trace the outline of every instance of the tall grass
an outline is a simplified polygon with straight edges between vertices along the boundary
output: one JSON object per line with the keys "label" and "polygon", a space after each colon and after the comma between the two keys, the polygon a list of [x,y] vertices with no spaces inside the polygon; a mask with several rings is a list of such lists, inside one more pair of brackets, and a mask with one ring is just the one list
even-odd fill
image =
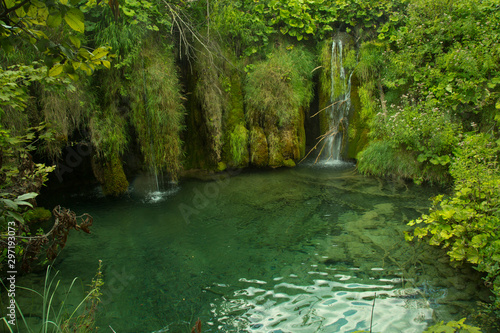
{"label": "tall grass", "polygon": [[[17,302],[15,303],[19,316],[17,326],[21,327],[20,321],[24,327],[22,332],[35,333],[58,333],[81,332],[79,333],[91,332],[94,330],[95,314],[97,307],[100,302],[99,296],[101,295],[100,290],[103,284],[102,275],[102,264],[100,260],[98,269],[94,278],[90,286],[90,290],[87,294],[72,311],[68,307],[68,298],[76,283],[78,278],[73,279],[68,289],[64,294],[64,298],[59,304],[55,304],[55,299],[59,289],[61,280],[56,280],[59,272],[53,273],[52,267],[48,265],[45,277],[43,291],[39,292],[33,289],[24,287],[16,287],[19,289],[25,290],[32,293],[42,300],[41,326],[37,327],[29,323],[22,310],[21,305]],[[0,319],[4,321],[9,332],[15,332],[16,327],[9,325],[7,319],[4,317]]]}

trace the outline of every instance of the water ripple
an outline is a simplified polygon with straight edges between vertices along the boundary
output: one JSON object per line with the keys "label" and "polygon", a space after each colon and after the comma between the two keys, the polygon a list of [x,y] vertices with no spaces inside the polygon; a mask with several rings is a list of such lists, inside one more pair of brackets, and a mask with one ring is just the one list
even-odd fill
{"label": "water ripple", "polygon": [[[310,285],[297,284],[287,277],[284,283],[280,278],[275,285],[261,283],[258,288],[251,285],[233,292],[231,297],[220,299],[212,304],[211,312],[213,316],[210,322],[212,328],[218,331],[229,332],[353,332],[359,330],[369,330],[372,308],[375,298],[375,305],[373,315],[373,332],[422,332],[427,325],[426,321],[432,319],[432,310],[429,303],[418,290],[396,288],[390,279],[371,280],[369,284],[359,281],[355,283],[345,283],[346,275],[336,275],[330,279],[314,279]],[[255,285],[253,280],[240,279],[240,281]]]}

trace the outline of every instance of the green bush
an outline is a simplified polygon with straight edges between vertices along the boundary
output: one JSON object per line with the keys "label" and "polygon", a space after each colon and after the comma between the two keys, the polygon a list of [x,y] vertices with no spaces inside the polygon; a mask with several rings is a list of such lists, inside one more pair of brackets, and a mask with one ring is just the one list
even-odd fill
{"label": "green bush", "polygon": [[451,321],[446,324],[442,321],[428,328],[424,333],[449,333],[458,332],[467,333],[465,332],[472,333],[481,333],[481,330],[477,327],[470,326],[464,323],[466,319],[466,317],[458,321]]}
{"label": "green bush", "polygon": [[411,179],[416,179],[420,177],[420,169],[413,153],[402,149],[396,149],[390,142],[384,141],[376,141],[371,144],[364,150],[358,154],[358,169],[360,173],[378,176],[394,176]]}
{"label": "green bush", "polygon": [[409,225],[417,225],[413,232],[406,235],[407,240],[426,238],[431,245],[441,246],[447,250],[451,260],[459,262],[466,261],[477,266],[478,270],[486,274],[486,283],[492,290],[495,296],[495,307],[500,309],[500,234],[498,230],[500,223],[500,168],[498,161],[500,154],[499,142],[494,142],[491,136],[484,134],[473,134],[467,136],[457,149],[451,167],[451,174],[455,181],[454,190],[450,197],[439,195],[433,199],[433,207],[428,214],[410,222]]}

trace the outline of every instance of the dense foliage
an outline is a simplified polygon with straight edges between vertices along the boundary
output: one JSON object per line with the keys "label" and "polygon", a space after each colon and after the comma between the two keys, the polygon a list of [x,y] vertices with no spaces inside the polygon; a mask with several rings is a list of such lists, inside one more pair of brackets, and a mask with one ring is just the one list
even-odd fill
{"label": "dense foliage", "polygon": [[476,265],[478,270],[486,273],[485,280],[486,285],[492,288],[495,295],[495,307],[500,309],[500,236],[497,231],[500,224],[500,166],[498,162],[500,155],[500,139],[495,143],[489,134],[470,134],[458,145],[451,166],[451,174],[454,180],[454,188],[451,196],[447,197],[440,195],[433,199],[434,208],[429,213],[414,221],[409,225],[418,225],[411,235],[407,234],[408,239],[429,237],[429,244],[441,246],[446,249],[452,261],[466,261]]}
{"label": "dense foliage", "polygon": [[[365,141],[357,159],[359,172],[379,176],[392,176],[449,186],[452,192],[435,198],[431,212],[412,222],[417,227],[407,238],[427,239],[431,244],[445,247],[453,261],[475,264],[496,296],[494,307],[500,308],[500,239],[496,236],[499,223],[499,201],[500,51],[500,6],[496,0],[289,0],[212,0],[184,1],[180,0],[66,1],[9,0],[0,3],[0,102],[1,143],[4,156],[3,164],[2,223],[11,217],[19,221],[34,202],[32,195],[37,189],[16,190],[26,160],[14,156],[35,140],[39,158],[60,163],[64,147],[80,145],[92,146],[92,164],[96,178],[104,184],[105,193],[119,195],[128,189],[123,159],[130,154],[139,155],[144,168],[178,177],[183,165],[221,169],[229,167],[294,165],[305,149],[304,119],[314,94],[328,98],[331,85],[331,41],[341,35],[349,42],[343,65],[353,76],[352,100],[356,107],[356,132],[348,135]],[[52,168],[35,162],[30,180],[39,186]],[[26,131],[42,122],[46,124],[34,134]]]}

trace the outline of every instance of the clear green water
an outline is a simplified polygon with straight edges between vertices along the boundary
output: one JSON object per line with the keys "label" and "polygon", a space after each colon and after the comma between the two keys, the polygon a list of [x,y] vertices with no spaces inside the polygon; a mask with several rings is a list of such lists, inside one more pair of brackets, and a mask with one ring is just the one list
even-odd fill
{"label": "clear green water", "polygon": [[[142,175],[134,181],[130,197],[113,200],[102,198],[98,192],[51,197],[48,201],[61,202],[78,213],[89,212],[94,218],[93,234],[72,232],[68,244],[55,263],[66,286],[77,275],[87,285],[95,272],[99,258],[103,260],[105,283],[98,323],[106,333],[110,325],[117,333],[138,332],[189,332],[197,318],[201,319],[204,332],[350,332],[369,329],[374,297],[373,332],[421,332],[435,320],[459,319],[470,303],[488,294],[479,286],[479,278],[473,271],[451,268],[440,251],[421,244],[412,245],[405,243],[403,235],[407,222],[426,211],[435,189],[359,176],[352,167],[327,167],[302,166],[294,169],[242,173],[236,176],[215,181],[182,181],[177,188],[171,184],[162,193],[151,194],[152,179]],[[32,274],[18,283],[41,285],[42,275]],[[70,304],[74,306],[81,295],[77,292]]]}

